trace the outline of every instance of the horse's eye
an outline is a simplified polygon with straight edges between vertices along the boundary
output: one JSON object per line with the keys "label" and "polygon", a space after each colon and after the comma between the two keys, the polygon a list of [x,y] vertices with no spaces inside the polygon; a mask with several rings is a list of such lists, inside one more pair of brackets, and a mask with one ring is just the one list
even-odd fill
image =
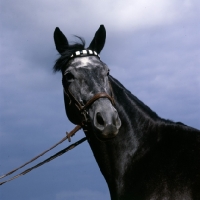
{"label": "horse's eye", "polygon": [[107,71],[107,76],[111,75],[110,74],[110,70]]}
{"label": "horse's eye", "polygon": [[73,74],[71,73],[67,73],[66,72],[65,77],[68,82],[72,82],[74,79],[75,78]]}

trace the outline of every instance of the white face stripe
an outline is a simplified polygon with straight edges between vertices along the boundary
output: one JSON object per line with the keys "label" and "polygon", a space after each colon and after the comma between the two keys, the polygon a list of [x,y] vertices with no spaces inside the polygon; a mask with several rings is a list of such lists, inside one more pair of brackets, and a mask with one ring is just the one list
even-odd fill
{"label": "white face stripe", "polygon": [[[77,57],[76,59],[75,57],[71,64],[73,66],[69,66],[64,73],[65,76],[69,71],[74,69],[83,68],[92,69],[92,66],[94,66],[94,61],[95,60],[91,59],[91,57]],[[99,62],[99,60],[98,58],[95,59],[98,59],[97,62]]]}
{"label": "white face stripe", "polygon": [[[80,61],[79,59],[78,62],[82,61],[81,62],[81,64],[79,64],[79,65],[75,67],[75,68],[79,69],[77,68],[82,68],[88,65],[88,64],[92,64],[91,60],[87,57],[82,57]],[[76,62],[75,63],[76,65]]]}

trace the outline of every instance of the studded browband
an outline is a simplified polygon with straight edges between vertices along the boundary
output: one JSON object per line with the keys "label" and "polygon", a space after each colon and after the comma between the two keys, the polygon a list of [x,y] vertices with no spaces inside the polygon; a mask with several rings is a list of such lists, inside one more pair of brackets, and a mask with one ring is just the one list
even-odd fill
{"label": "studded browband", "polygon": [[82,51],[77,51],[73,53],[70,57],[71,58],[76,57],[89,56],[93,56],[93,55],[98,57],[100,60],[100,56],[96,53],[98,52],[91,50],[80,50]]}

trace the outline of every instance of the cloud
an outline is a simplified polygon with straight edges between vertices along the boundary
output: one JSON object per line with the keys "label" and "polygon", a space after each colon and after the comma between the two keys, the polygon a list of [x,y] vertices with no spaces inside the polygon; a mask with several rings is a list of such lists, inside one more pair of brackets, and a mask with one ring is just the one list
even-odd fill
{"label": "cloud", "polygon": [[[21,30],[26,30],[34,31],[37,37],[37,32],[45,27],[46,30],[50,31],[52,25],[57,26],[61,26],[71,34],[75,33],[74,31],[85,33],[90,33],[87,31],[91,30],[99,24],[103,23],[107,26],[112,27],[112,30],[126,32],[132,29],[136,30],[142,28],[171,24],[181,20],[188,20],[198,12],[198,7],[199,3],[197,0],[193,1],[187,0],[182,1],[180,0],[167,0],[161,1],[157,0],[147,1],[143,0],[139,1],[134,1],[128,0],[121,2],[122,1],[107,0],[97,1],[79,0],[64,2],[66,1],[59,0],[55,3],[53,0],[35,1],[31,1],[27,4],[21,0],[16,0],[14,5],[11,0],[3,1],[2,5],[4,20],[3,25],[7,28],[15,29],[15,33]],[[83,27],[90,25],[90,29],[86,29]],[[74,24],[78,24],[78,26],[74,26]],[[42,35],[41,38],[45,39]],[[8,26],[12,25],[12,27]]]}
{"label": "cloud", "polygon": [[[129,0],[121,1],[108,0],[94,1],[78,0],[70,1],[56,0],[31,1],[19,0],[1,1],[1,18],[0,79],[0,161],[0,173],[2,174],[20,165],[39,153],[48,148],[63,137],[65,133],[74,127],[67,119],[63,102],[63,94],[61,80],[61,74],[52,74],[52,68],[58,55],[55,48],[53,38],[53,30],[58,26],[72,43],[75,39],[72,34],[83,36],[89,44],[100,24],[105,24],[107,35],[106,44],[101,54],[101,58],[111,70],[111,74],[121,82],[127,88],[160,116],[184,123],[200,129],[199,117],[200,113],[200,68],[200,42],[199,38],[200,32],[200,2],[196,0],[171,0],[133,1]],[[4,185],[0,195],[0,199],[49,199],[60,199],[66,198],[109,199],[108,189],[90,149],[86,142],[78,148],[42,167],[35,171],[8,184]],[[54,152],[67,146],[67,142],[58,147]],[[83,132],[73,137],[73,141],[81,137]]]}

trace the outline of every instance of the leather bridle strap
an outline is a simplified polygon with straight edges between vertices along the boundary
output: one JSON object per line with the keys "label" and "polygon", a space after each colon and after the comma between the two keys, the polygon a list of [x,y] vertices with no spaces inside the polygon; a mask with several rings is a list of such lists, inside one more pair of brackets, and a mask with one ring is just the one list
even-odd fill
{"label": "leather bridle strap", "polygon": [[68,87],[66,91],[65,88],[63,88],[64,92],[64,94],[68,97],[70,101],[69,106],[70,106],[72,102],[76,105],[76,106],[81,112],[83,111],[90,106],[91,106],[92,102],[93,103],[100,98],[108,98],[114,106],[114,100],[112,91],[112,87],[111,90],[111,96],[104,92],[101,92],[94,95],[91,99],[87,101],[85,105],[82,105],[74,96],[69,89]]}
{"label": "leather bridle strap", "polygon": [[74,96],[69,89],[70,88],[66,88],[66,90],[63,86],[64,94],[68,99],[69,101],[68,105],[69,107],[73,105],[75,105],[78,110],[80,113],[82,117],[81,121],[79,123],[82,127],[84,131],[87,131],[88,122],[90,122],[88,114],[88,111],[86,109],[92,105],[95,101],[101,98],[105,98],[109,99],[112,104],[113,105],[114,105],[114,101],[112,89],[111,87],[111,96],[104,92],[101,92],[96,94],[84,104],[84,105],[77,100]]}
{"label": "leather bridle strap", "polygon": [[91,98],[84,106],[81,106],[81,111],[85,110],[87,108],[97,100],[101,98],[106,98],[110,100],[112,104],[114,104],[114,100],[113,97],[112,97],[106,93],[101,92],[103,93],[98,93]]}

